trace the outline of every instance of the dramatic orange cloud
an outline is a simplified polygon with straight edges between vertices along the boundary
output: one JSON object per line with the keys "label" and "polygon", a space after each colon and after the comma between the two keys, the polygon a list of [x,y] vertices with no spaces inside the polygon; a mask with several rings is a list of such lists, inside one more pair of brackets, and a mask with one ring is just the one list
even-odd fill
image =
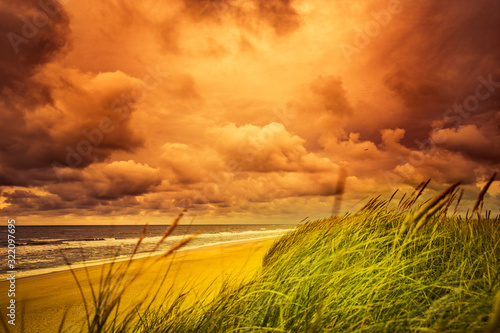
{"label": "dramatic orange cloud", "polygon": [[[316,217],[330,215],[340,170],[347,170],[343,209],[355,209],[373,194],[389,194],[396,189],[406,191],[431,177],[430,193],[461,179],[465,187],[464,204],[473,200],[482,185],[500,166],[500,2],[459,0],[451,4],[436,0],[411,1],[405,0],[330,1],[322,0],[171,0],[164,2],[25,0],[11,4],[0,4],[0,145],[0,211],[28,224],[167,222],[188,204],[196,223],[295,223],[307,216]],[[500,212],[500,181],[495,181],[486,199],[489,208]]]}

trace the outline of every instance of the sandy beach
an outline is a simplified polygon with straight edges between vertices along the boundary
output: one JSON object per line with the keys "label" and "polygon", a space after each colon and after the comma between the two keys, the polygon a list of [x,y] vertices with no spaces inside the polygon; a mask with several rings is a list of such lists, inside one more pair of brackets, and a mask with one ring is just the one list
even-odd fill
{"label": "sandy beach", "polygon": [[[129,309],[139,301],[145,299],[147,303],[158,292],[157,304],[164,299],[165,293],[176,294],[189,290],[189,297],[204,298],[210,297],[203,292],[212,284],[216,289],[229,276],[233,282],[241,281],[252,276],[261,266],[262,258],[275,239],[270,238],[261,240],[243,241],[216,245],[178,252],[168,257],[159,259],[156,257],[134,260],[127,271],[127,279],[139,273],[122,298],[119,309]],[[16,279],[16,325],[12,332],[57,332],[63,316],[67,311],[65,331],[79,331],[85,321],[85,310],[82,296],[70,271],[63,271],[37,276]],[[91,266],[86,270],[82,268],[74,269],[90,307],[92,303],[92,293],[88,282],[97,287],[103,272],[108,272],[109,265]],[[2,318],[6,318],[7,297],[1,297]],[[5,280],[0,285],[0,293],[7,296],[9,285]],[[169,270],[163,283],[160,282]]]}

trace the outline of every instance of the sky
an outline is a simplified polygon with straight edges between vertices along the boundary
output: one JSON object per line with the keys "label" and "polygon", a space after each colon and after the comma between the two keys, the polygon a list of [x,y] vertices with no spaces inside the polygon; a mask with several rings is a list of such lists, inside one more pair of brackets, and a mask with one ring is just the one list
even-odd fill
{"label": "sky", "polygon": [[[6,218],[15,218],[20,224],[167,224],[183,209],[188,206],[188,223],[297,223],[303,219],[331,216],[338,180],[346,175],[341,211],[354,211],[374,195],[390,196],[397,188],[396,200],[430,177],[426,198],[461,180],[464,191],[461,212],[471,207],[482,186],[500,166],[500,1],[380,0],[353,1],[299,0],[210,0],[126,1],[25,0],[13,3],[0,2],[0,212]],[[500,212],[500,180],[494,181],[485,199],[485,208]]]}

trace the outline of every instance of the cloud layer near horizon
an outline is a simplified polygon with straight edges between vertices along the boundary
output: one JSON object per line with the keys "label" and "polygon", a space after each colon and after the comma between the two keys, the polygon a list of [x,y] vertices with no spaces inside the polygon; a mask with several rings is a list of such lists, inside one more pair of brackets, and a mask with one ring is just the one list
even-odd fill
{"label": "cloud layer near horizon", "polygon": [[[310,1],[172,0],[165,3],[112,1],[68,2],[64,5],[51,1],[25,1],[10,6],[0,5],[0,45],[0,125],[2,130],[0,157],[0,208],[5,216],[26,216],[27,224],[42,221],[77,223],[81,217],[96,217],[103,223],[119,218],[124,223],[170,216],[189,203],[201,222],[295,222],[306,215],[329,215],[340,168],[348,170],[344,209],[352,208],[367,197],[399,188],[406,190],[431,177],[430,193],[461,179],[466,188],[466,198],[472,200],[481,186],[500,165],[500,44],[497,36],[500,26],[500,1],[457,1],[451,6],[437,0]],[[499,210],[500,184],[496,181],[488,195],[493,210]]]}

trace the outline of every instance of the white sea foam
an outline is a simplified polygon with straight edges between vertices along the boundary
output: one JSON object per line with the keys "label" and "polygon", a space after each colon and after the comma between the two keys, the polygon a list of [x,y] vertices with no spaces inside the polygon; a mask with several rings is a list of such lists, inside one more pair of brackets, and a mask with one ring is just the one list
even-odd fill
{"label": "white sea foam", "polygon": [[[102,240],[75,240],[55,239],[50,239],[40,240],[50,244],[36,245],[27,245],[16,247],[16,253],[18,258],[23,264],[44,266],[41,264],[53,261],[58,257],[51,267],[46,267],[26,269],[18,269],[17,276],[19,278],[44,274],[60,271],[69,270],[68,266],[63,264],[62,259],[61,251],[65,252],[69,250],[88,250],[104,252],[106,248],[110,254],[107,258],[84,260],[72,258],[71,263],[71,268],[88,267],[107,263],[125,261],[129,259],[131,250],[137,244],[137,238],[127,238],[123,239],[105,238]],[[254,230],[238,232],[229,232],[207,233],[197,235],[193,241],[179,251],[182,251],[207,246],[225,244],[242,241],[264,239],[280,236],[294,229],[284,229],[264,230]],[[187,238],[189,234],[183,235],[169,236],[166,240],[165,244],[153,253],[149,252],[162,236],[145,237],[140,247],[144,247],[146,252],[138,253],[134,256],[134,259],[144,258],[153,255],[159,255],[164,253],[167,248]],[[109,249],[123,249],[122,254],[117,256]],[[0,279],[6,278],[7,274],[0,274]],[[2,273],[6,271],[2,269]]]}

